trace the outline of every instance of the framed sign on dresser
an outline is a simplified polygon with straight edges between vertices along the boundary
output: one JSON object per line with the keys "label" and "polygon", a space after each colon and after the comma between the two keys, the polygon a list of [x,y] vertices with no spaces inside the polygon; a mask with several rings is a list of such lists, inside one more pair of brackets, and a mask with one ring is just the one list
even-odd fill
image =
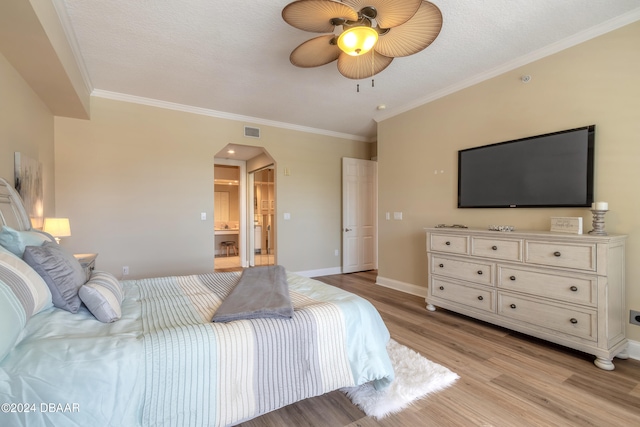
{"label": "framed sign on dresser", "polygon": [[614,370],[613,357],[626,358],[625,315],[625,235],[595,236],[536,231],[524,232],[506,232],[461,228],[426,228],[426,246],[428,257],[428,282],[427,309],[433,311],[437,306],[594,355],[595,365],[604,370]]}

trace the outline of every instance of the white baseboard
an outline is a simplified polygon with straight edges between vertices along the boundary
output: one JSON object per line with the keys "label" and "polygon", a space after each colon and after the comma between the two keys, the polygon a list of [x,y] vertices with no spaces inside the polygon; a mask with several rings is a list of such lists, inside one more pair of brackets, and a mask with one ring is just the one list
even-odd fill
{"label": "white baseboard", "polygon": [[629,358],[637,360],[640,360],[640,342],[636,341],[629,340],[628,347],[627,346],[629,357]]}
{"label": "white baseboard", "polygon": [[315,277],[329,275],[334,275],[343,273],[341,267],[333,267],[329,268],[314,270],[301,271],[293,272],[296,274],[306,277]]}
{"label": "white baseboard", "polygon": [[[426,298],[428,289],[426,288],[388,278],[378,276],[376,279],[376,284],[410,294]],[[627,350],[630,359],[640,360],[640,342],[631,340],[629,340]]]}
{"label": "white baseboard", "polygon": [[376,280],[376,284],[382,286],[397,290],[414,295],[420,296],[426,299],[427,293],[427,288],[418,286],[412,284],[391,279],[379,276],[377,276]]}

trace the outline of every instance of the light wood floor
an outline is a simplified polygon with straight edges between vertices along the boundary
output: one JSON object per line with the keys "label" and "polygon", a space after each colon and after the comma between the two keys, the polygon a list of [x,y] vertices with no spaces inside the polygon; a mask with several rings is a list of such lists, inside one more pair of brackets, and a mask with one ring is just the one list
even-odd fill
{"label": "light wood floor", "polygon": [[241,424],[245,427],[284,426],[360,427],[377,426],[399,427],[404,426],[503,426],[514,427],[537,426],[572,426],[623,427],[640,426],[640,361],[615,359],[615,371],[603,371],[593,365],[591,356],[440,309],[435,312],[426,312],[424,299],[375,285],[376,271],[343,275],[322,276],[317,279],[357,294],[371,301],[381,314],[393,338],[400,343],[412,348],[431,360],[448,367],[461,377],[453,386],[419,401],[408,409],[380,420],[367,417],[339,391],[302,401]]}

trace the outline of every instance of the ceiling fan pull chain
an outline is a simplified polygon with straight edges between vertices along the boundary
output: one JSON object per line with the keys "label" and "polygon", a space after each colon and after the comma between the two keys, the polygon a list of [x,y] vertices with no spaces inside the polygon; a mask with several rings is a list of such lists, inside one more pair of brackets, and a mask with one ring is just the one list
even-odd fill
{"label": "ceiling fan pull chain", "polygon": [[372,56],[371,54],[372,58],[372,88],[374,88],[375,87],[374,80],[373,76],[375,75],[375,50],[373,49],[371,50]]}
{"label": "ceiling fan pull chain", "polygon": [[[356,76],[358,80],[360,78],[359,73],[359,67],[357,67],[357,71]],[[356,56],[356,62],[359,62],[360,60],[360,56]],[[357,85],[357,90],[358,94],[360,92],[359,83]]]}

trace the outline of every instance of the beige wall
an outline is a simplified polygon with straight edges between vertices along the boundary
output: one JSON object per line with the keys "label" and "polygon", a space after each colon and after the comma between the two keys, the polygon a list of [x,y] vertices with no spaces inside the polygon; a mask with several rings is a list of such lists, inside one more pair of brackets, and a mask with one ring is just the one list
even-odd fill
{"label": "beige wall", "polygon": [[[490,224],[508,224],[520,229],[548,230],[550,216],[582,216],[588,231],[591,227],[591,213],[586,209],[457,209],[457,150],[477,146],[592,124],[596,124],[595,199],[609,202],[610,211],[606,216],[606,227],[609,232],[629,234],[627,245],[627,307],[640,310],[640,233],[640,169],[637,165],[640,159],[640,44],[640,21],[633,24],[430,103],[380,123],[378,138],[379,182],[379,276],[408,284],[426,287],[427,261],[423,228],[441,223],[459,223],[484,229]],[[384,221],[384,212],[404,211],[404,221]],[[640,341],[640,327],[628,325],[628,337]],[[527,73],[532,76],[532,81],[525,85],[519,78]]]}
{"label": "beige wall", "polygon": [[54,137],[53,126],[54,120],[52,114],[7,60],[0,53],[0,177],[6,179],[10,184],[14,184],[14,153],[19,152],[41,162],[43,167],[44,187],[44,216],[54,216],[55,212],[54,195]]}
{"label": "beige wall", "polygon": [[[341,259],[333,254],[341,245],[341,157],[365,158],[369,157],[369,143],[263,126],[260,139],[242,137],[245,123],[94,97],[91,104],[92,120],[55,117],[57,214],[70,217],[73,236],[63,242],[75,252],[99,252],[97,267],[121,276],[122,266],[130,266],[130,278],[213,271],[214,254],[213,213],[213,173],[214,155],[229,143],[263,146],[278,164],[277,194],[278,236],[278,262],[293,271],[339,268]],[[207,221],[200,221],[200,212],[207,212]],[[289,221],[281,219],[284,212],[292,214]],[[290,176],[283,176],[284,166],[290,170]]]}

